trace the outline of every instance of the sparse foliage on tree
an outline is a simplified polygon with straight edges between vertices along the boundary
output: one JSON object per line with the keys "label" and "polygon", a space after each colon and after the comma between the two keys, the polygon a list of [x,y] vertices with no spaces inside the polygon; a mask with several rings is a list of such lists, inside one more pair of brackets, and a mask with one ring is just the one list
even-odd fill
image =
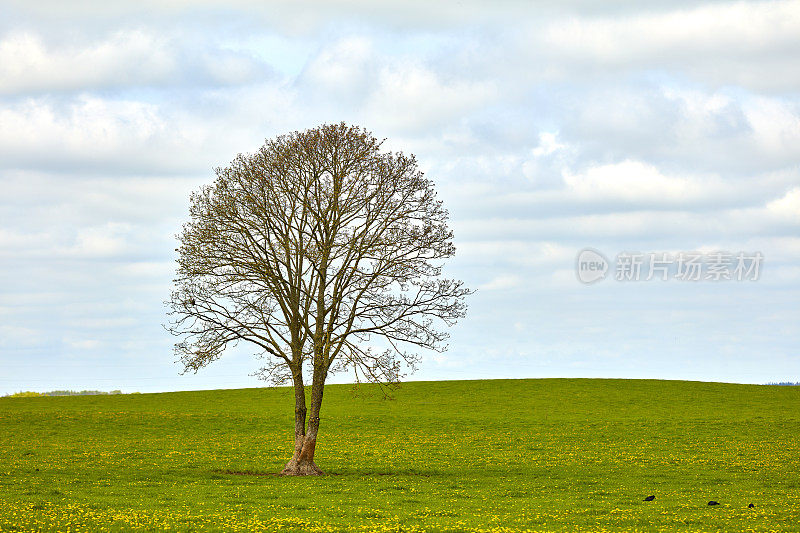
{"label": "sparse foliage on tree", "polygon": [[[418,362],[417,348],[444,350],[447,336],[439,327],[452,324],[466,312],[465,297],[469,292],[460,281],[442,277],[442,261],[454,255],[453,236],[447,225],[448,213],[436,198],[433,183],[422,174],[413,155],[381,151],[381,142],[365,130],[339,123],[269,139],[256,153],[237,156],[229,166],[216,169],[216,181],[191,195],[190,218],[179,235],[177,276],[170,300],[170,332],[180,337],[174,348],[186,371],[196,371],[220,357],[227,346],[247,340],[264,362],[258,374],[276,384],[292,383],[295,393],[295,451],[282,473],[297,475],[320,474],[314,456],[325,382],[332,372],[351,371],[357,380],[395,383]],[[310,373],[311,403],[307,409],[305,386]]]}

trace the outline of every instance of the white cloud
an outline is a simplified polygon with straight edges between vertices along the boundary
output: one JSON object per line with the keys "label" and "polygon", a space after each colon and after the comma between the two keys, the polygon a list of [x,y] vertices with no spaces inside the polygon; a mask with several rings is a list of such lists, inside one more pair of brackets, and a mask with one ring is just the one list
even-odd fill
{"label": "white cloud", "polygon": [[71,89],[93,86],[144,84],[163,78],[177,67],[175,59],[169,55],[165,40],[137,31],[128,31],[115,33],[108,40],[83,47],[68,47],[48,48],[39,36],[28,33],[18,33],[5,36],[0,43],[0,93],[13,93],[32,90]]}
{"label": "white cloud", "polygon": [[697,173],[715,172],[737,177],[783,169],[794,165],[800,155],[800,106],[795,97],[766,97],[734,90],[715,90],[651,83],[640,86],[615,83],[594,85],[591,91],[566,96],[559,138],[561,143],[574,147],[577,159],[604,163],[629,159],[665,164],[679,168],[688,168]]}
{"label": "white cloud", "polygon": [[565,148],[566,145],[558,142],[556,133],[544,132],[539,135],[539,145],[532,150],[532,155],[536,157],[548,156]]}
{"label": "white cloud", "polygon": [[583,200],[601,201],[616,200],[639,204],[646,202],[672,203],[691,202],[708,194],[708,189],[695,179],[664,175],[655,166],[637,161],[628,160],[619,163],[589,167],[585,172],[572,174],[568,170],[564,175],[564,180],[569,190]]}
{"label": "white cloud", "polygon": [[744,106],[744,112],[753,130],[752,139],[766,155],[786,161],[797,161],[800,157],[800,105],[783,102],[779,100],[757,97]]}
{"label": "white cloud", "polygon": [[23,326],[4,324],[0,326],[0,346],[22,346],[26,347],[40,345],[43,340],[41,332],[35,329]]}
{"label": "white cloud", "polygon": [[427,67],[411,62],[405,61],[382,68],[379,75],[378,85],[366,103],[365,112],[380,124],[394,131],[405,134],[420,134],[460,120],[480,107],[489,105],[498,94],[493,82],[484,81],[476,82],[458,79],[445,79]]}
{"label": "white cloud", "polygon": [[45,92],[120,87],[131,87],[173,85],[225,85],[245,83],[269,74],[267,67],[248,55],[218,48],[211,44],[201,53],[186,49],[186,44],[172,37],[139,30],[119,30],[101,39],[87,43],[63,42],[46,43],[39,34],[28,32],[13,32],[3,36],[0,42],[0,94],[16,94],[28,92]]}
{"label": "white cloud", "polygon": [[85,228],[80,229],[76,235],[74,245],[64,250],[69,255],[87,258],[109,257],[121,254],[129,249],[128,236],[133,228],[129,224],[109,223],[102,226]]}
{"label": "white cloud", "polygon": [[343,39],[331,45],[323,47],[307,64],[302,75],[304,82],[310,85],[309,90],[331,93],[341,98],[350,99],[364,94],[371,87],[375,66],[375,56],[372,49],[373,44],[370,39],[360,36],[351,36]]}
{"label": "white cloud", "polygon": [[712,50],[729,53],[733,50],[748,53],[784,47],[800,41],[800,5],[797,1],[721,3],[652,14],[639,14],[610,18],[574,18],[563,23],[551,25],[544,38],[551,45],[575,52],[588,53],[610,62],[631,60],[671,51],[682,51],[689,55],[697,54],[698,50]]}
{"label": "white cloud", "polygon": [[560,141],[557,134],[543,131],[539,136],[539,144],[530,151],[530,157],[524,160],[521,166],[522,174],[532,183],[540,187],[554,187],[562,184],[561,174],[573,161],[575,154],[574,148]]}
{"label": "white cloud", "polygon": [[65,342],[69,347],[80,350],[93,350],[101,346],[101,342],[95,339],[83,339],[81,340],[65,340]]}
{"label": "white cloud", "polygon": [[11,252],[18,252],[21,250],[29,249],[46,245],[51,245],[53,241],[52,236],[44,232],[32,233],[0,228],[0,251]]}
{"label": "white cloud", "polygon": [[[457,228],[458,235],[475,239],[496,239],[501,234],[505,239],[554,240],[567,250],[572,246],[572,257],[578,248],[588,245],[599,247],[611,243],[613,247],[620,249],[638,248],[643,246],[660,248],[665,242],[678,243],[680,248],[693,247],[708,241],[722,238],[737,243],[762,235],[769,235],[776,230],[776,226],[763,208],[749,208],[693,212],[681,210],[643,209],[628,211],[613,211],[597,214],[572,210],[569,215],[557,215],[535,218],[512,218],[499,216],[459,221]],[[520,254],[512,256],[503,256],[505,261],[518,264],[525,258],[537,258],[537,247],[528,245],[519,245],[516,249]],[[480,253],[476,253],[468,241],[459,243],[459,255],[465,262],[474,256],[481,257]],[[501,249],[499,245],[484,247],[487,255],[491,249]]]}
{"label": "white cloud", "polygon": [[[772,2],[725,2],[663,12],[624,14],[611,17],[573,17],[548,24],[544,30],[530,33],[534,51],[544,49],[557,59],[560,55],[567,65],[561,67],[556,60],[552,71],[564,74],[581,67],[594,74],[610,69],[629,68],[674,68],[716,83],[736,83],[759,88],[795,88],[800,79],[797,69],[781,69],[778,65],[789,66],[800,43],[800,3],[795,0]],[[769,64],[769,72],[776,72],[777,76],[757,76],[762,72],[759,68],[766,59]]]}
{"label": "white cloud", "polygon": [[157,105],[136,101],[111,101],[101,98],[85,96],[64,105],[57,105],[44,99],[29,99],[14,105],[0,107],[0,122],[4,126],[0,131],[0,150],[6,166],[31,166],[35,162],[46,168],[50,162],[63,163],[67,161],[91,167],[101,163],[108,167],[136,165],[139,159],[160,160],[160,165],[169,166],[168,150],[180,147],[183,134],[165,119]]}
{"label": "white cloud", "polygon": [[[67,326],[93,329],[99,329],[128,328],[138,324],[138,320],[134,318],[122,316],[120,317],[86,318],[85,317],[67,322]],[[121,309],[105,309],[104,312],[119,312]]]}
{"label": "white cloud", "polygon": [[769,213],[786,220],[796,223],[800,223],[800,187],[796,187],[789,191],[782,197],[772,201],[767,204],[767,209]]}
{"label": "white cloud", "polygon": [[324,2],[304,0],[274,0],[266,3],[258,0],[143,0],[135,2],[98,2],[91,0],[76,0],[66,5],[56,0],[42,0],[35,2],[20,0],[5,0],[10,9],[55,25],[68,18],[87,32],[103,22],[123,23],[132,19],[165,20],[172,24],[189,23],[212,12],[211,22],[216,25],[230,20],[254,22],[261,28],[307,37],[315,36],[330,28],[357,24],[380,28],[385,31],[403,31],[424,29],[432,31],[455,28],[465,25],[506,22],[506,17],[530,17],[531,11],[524,2],[506,3],[503,10],[487,10],[482,0],[467,0],[456,4],[431,2],[422,0],[387,1],[378,3],[361,0],[344,0]]}
{"label": "white cloud", "polygon": [[500,276],[496,276],[486,283],[479,285],[478,290],[495,291],[506,290],[515,288],[521,285],[523,281],[519,276],[513,275],[504,275]]}
{"label": "white cloud", "polygon": [[[54,171],[84,175],[130,175],[159,176],[202,172],[208,175],[213,168],[231,159],[239,149],[250,148],[241,138],[257,143],[261,133],[226,129],[218,121],[230,120],[229,116],[215,114],[205,118],[188,111],[180,105],[148,102],[134,99],[113,99],[85,94],[63,100],[41,97],[13,100],[5,105],[0,101],[0,169],[26,169],[34,171]],[[234,115],[249,113],[251,117],[259,116],[260,108],[239,103],[229,114]],[[262,106],[271,102],[262,91],[260,102]]]}
{"label": "white cloud", "polygon": [[165,280],[171,280],[175,272],[176,264],[172,261],[155,262],[153,261],[142,261],[125,264],[119,267],[119,271],[121,275],[129,277],[142,279],[153,278]]}
{"label": "white cloud", "polygon": [[541,242],[526,240],[503,240],[506,235],[502,223],[505,222],[507,229],[514,221],[505,220],[498,224],[493,224],[489,221],[484,220],[487,230],[487,236],[491,235],[492,239],[476,241],[466,241],[458,244],[458,256],[463,260],[469,262],[513,265],[529,267],[549,267],[571,257],[575,254],[572,248],[553,242]]}

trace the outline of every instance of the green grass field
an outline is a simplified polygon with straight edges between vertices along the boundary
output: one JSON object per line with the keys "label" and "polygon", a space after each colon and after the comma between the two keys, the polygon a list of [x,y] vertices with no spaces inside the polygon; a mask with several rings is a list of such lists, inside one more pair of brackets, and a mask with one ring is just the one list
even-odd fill
{"label": "green grass field", "polygon": [[[289,459],[293,441],[293,397],[290,389],[274,388],[132,395],[0,399],[0,531],[205,530],[372,531],[800,531],[800,388],[691,382],[639,380],[542,379],[405,383],[386,401],[376,387],[329,386],[326,390],[316,462],[329,475],[319,478],[288,478],[271,475]],[[709,508],[709,499],[722,504]]]}

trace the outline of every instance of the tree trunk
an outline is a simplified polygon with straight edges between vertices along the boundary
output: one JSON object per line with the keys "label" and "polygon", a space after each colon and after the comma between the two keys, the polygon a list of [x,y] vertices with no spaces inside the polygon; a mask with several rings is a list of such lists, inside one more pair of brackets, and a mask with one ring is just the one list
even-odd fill
{"label": "tree trunk", "polygon": [[[316,439],[319,427],[319,413],[321,405],[322,396],[321,392],[322,388],[315,382],[312,388],[311,416],[308,422],[308,432],[305,428],[306,417],[305,392],[301,380],[299,385],[295,383],[296,406],[295,413],[295,447],[293,455],[282,471],[280,475],[293,475],[297,476],[308,475],[324,475],[322,471],[314,462],[314,456],[316,444]],[[320,392],[316,391],[319,387]]]}
{"label": "tree trunk", "polygon": [[316,430],[319,424],[319,419],[310,418],[309,423],[309,430],[307,434],[296,439],[295,446],[295,451],[292,457],[282,470],[281,475],[303,476],[308,475],[323,475],[324,473],[314,462],[314,457],[316,442]]}
{"label": "tree trunk", "polygon": [[[296,408],[295,451],[292,458],[283,469],[282,475],[323,475],[322,471],[314,462],[316,443],[320,420],[319,416],[328,367],[326,360],[323,342],[325,307],[325,277],[322,276],[319,283],[317,302],[316,330],[314,337],[314,348],[311,409],[307,432],[304,431],[303,425],[299,422]],[[305,391],[302,381],[302,364],[294,374],[294,378],[296,398],[296,407],[301,399],[300,392],[302,390],[303,424],[305,421]],[[328,257],[328,250],[323,250],[321,265],[322,271],[326,268]]]}

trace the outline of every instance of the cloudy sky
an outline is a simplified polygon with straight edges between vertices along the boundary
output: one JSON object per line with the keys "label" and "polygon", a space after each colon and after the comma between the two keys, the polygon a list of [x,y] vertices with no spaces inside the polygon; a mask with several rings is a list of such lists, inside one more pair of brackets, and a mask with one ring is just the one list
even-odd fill
{"label": "cloudy sky", "polygon": [[[387,148],[416,154],[450,211],[458,252],[447,271],[476,289],[468,317],[453,329],[449,353],[427,354],[415,380],[514,377],[638,377],[760,383],[800,378],[800,2],[592,2],[585,0],[549,2],[278,2],[158,0],[83,2],[0,0],[0,393],[61,388],[142,391],[260,386],[251,376],[258,363],[240,349],[196,375],[179,376],[171,349],[173,340],[162,328],[174,266],[175,234],[188,213],[188,193],[213,179],[212,169],[282,133],[340,120],[361,125],[386,141]],[[678,253],[719,251],[764,255],[758,280],[665,280],[635,281],[615,280],[618,253]],[[611,265],[606,279],[587,286],[576,277],[576,255],[587,246],[604,253]]]}

